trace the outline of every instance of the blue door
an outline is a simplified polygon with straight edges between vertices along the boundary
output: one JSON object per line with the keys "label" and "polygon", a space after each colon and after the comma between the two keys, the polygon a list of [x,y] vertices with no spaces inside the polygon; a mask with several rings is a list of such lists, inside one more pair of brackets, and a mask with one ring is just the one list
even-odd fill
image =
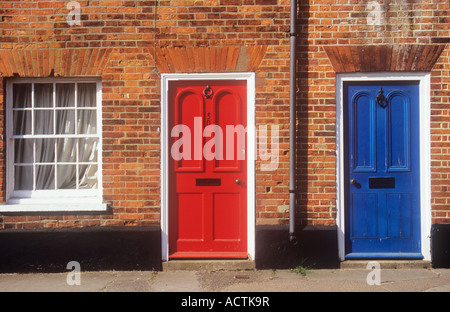
{"label": "blue door", "polygon": [[396,82],[382,83],[348,83],[345,87],[347,139],[346,202],[347,211],[346,216],[346,258],[421,258],[420,223],[420,177],[419,168],[420,164],[419,117],[419,85],[415,83]]}

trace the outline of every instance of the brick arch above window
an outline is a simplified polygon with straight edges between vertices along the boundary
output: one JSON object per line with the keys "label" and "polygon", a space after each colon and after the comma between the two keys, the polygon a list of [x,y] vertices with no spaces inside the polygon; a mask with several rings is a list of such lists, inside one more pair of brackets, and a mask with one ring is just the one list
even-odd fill
{"label": "brick arch above window", "polygon": [[257,45],[245,47],[236,46],[214,47],[166,47],[148,48],[149,52],[156,61],[157,69],[163,73],[183,73],[216,72],[252,72],[257,70],[267,51],[267,46],[263,45]]}
{"label": "brick arch above window", "polygon": [[87,48],[83,49],[53,49],[31,50],[0,50],[0,77],[58,77],[81,76],[100,76],[102,73],[111,52],[113,48]]}
{"label": "brick arch above window", "polygon": [[445,47],[445,45],[423,45],[403,44],[401,45],[375,45],[353,46],[325,46],[324,49],[336,73],[369,72],[416,71],[431,71],[434,65]]}

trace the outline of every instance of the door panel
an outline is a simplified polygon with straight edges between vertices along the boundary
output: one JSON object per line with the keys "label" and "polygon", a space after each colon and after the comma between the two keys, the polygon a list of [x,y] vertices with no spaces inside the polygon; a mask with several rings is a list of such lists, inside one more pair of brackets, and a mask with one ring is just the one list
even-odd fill
{"label": "door panel", "polygon": [[377,238],[377,217],[378,213],[377,209],[378,205],[377,194],[365,193],[360,194],[356,193],[357,194],[352,194],[352,225],[353,223],[352,232],[352,238]]}
{"label": "door panel", "polygon": [[419,113],[419,91],[418,84],[405,84],[400,83],[350,83],[346,85],[347,116],[346,120],[348,138],[347,143],[347,199],[348,207],[346,249],[346,258],[421,258],[420,225],[420,204]]}
{"label": "door panel", "polygon": [[388,116],[387,116],[389,124],[387,130],[389,131],[387,136],[388,140],[387,144],[388,150],[388,171],[392,172],[399,171],[410,171],[410,131],[411,127],[410,118],[410,102],[403,99],[407,98],[407,95],[397,91],[391,97],[389,103]]}
{"label": "door panel", "polygon": [[241,99],[230,89],[222,89],[215,97],[213,106],[216,114],[215,124],[218,125],[223,132],[223,137],[225,144],[224,150],[220,152],[220,157],[216,158],[214,165],[214,172],[225,171],[233,171],[240,172],[242,160],[246,157],[243,152],[245,148],[242,138],[246,138],[243,134],[242,105]]}
{"label": "door panel", "polygon": [[179,239],[189,241],[201,241],[203,238],[203,229],[202,225],[204,212],[204,201],[203,194],[199,193],[177,193],[178,204],[178,218],[183,219],[187,219],[191,221],[188,222],[179,223],[178,231],[178,235]]}
{"label": "door panel", "polygon": [[240,193],[213,193],[213,205],[214,213],[213,217],[214,231],[213,230],[214,235],[213,239],[216,241],[220,240],[225,241],[239,240],[241,235],[239,226],[241,217],[240,212],[242,208],[241,205]]}
{"label": "door panel", "polygon": [[177,94],[174,104],[174,124],[178,127],[171,128],[173,136],[181,132],[183,134],[180,139],[175,142],[171,145],[174,150],[170,152],[175,159],[175,169],[177,172],[188,171],[192,172],[193,171],[202,172],[204,168],[204,160],[201,155],[198,154],[203,144],[203,138],[200,136],[196,136],[192,137],[196,131],[202,131],[203,127],[202,122],[204,118],[204,101],[202,95],[199,91],[192,88],[186,88]]}
{"label": "door panel", "polygon": [[[169,139],[169,144],[173,156],[169,164],[169,258],[247,258],[247,210],[246,177],[247,169],[245,157],[246,148],[246,131],[233,131],[238,128],[246,129],[246,81],[176,81],[169,84],[169,127],[173,130]],[[237,157],[240,152],[244,157]]]}
{"label": "door panel", "polygon": [[355,99],[353,102],[353,110],[355,117],[353,120],[354,134],[353,138],[354,142],[353,147],[353,167],[355,172],[372,172],[376,171],[376,144],[375,146],[376,138],[376,127],[375,122],[376,118],[375,114],[376,112],[374,103],[370,99],[369,94],[365,92],[356,93]]}
{"label": "door panel", "polygon": [[411,194],[391,193],[387,195],[387,215],[388,231],[387,236],[394,238],[410,238],[411,234],[411,217],[412,209]]}

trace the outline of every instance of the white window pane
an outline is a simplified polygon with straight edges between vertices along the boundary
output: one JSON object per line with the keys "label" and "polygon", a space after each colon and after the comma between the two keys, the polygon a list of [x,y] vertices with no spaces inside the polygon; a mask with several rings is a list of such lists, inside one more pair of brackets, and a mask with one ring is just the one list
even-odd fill
{"label": "white window pane", "polygon": [[98,181],[97,177],[98,167],[97,165],[83,165],[79,166],[79,175],[80,179],[79,188],[82,189],[97,189],[98,185]]}
{"label": "white window pane", "polygon": [[36,189],[39,190],[51,190],[55,188],[54,185],[54,165],[37,165],[36,168]]}
{"label": "white window pane", "polygon": [[41,108],[53,107],[53,84],[51,83],[38,83],[34,85],[34,107]]}
{"label": "white window pane", "polygon": [[15,166],[14,169],[14,186],[15,190],[32,190],[33,188],[33,166]]}
{"label": "white window pane", "polygon": [[78,134],[97,134],[97,114],[96,110],[78,110]]}
{"label": "white window pane", "polygon": [[75,105],[75,84],[71,83],[57,83],[56,86],[56,107],[74,107]]}
{"label": "white window pane", "polygon": [[58,139],[57,142],[57,153],[58,157],[57,161],[60,162],[75,162],[77,161],[76,156],[76,144],[77,140],[73,138],[65,138],[63,139]]}
{"label": "white window pane", "polygon": [[84,139],[80,139],[79,142],[79,162],[97,162],[98,158],[98,139],[94,138],[88,138]]}
{"label": "white window pane", "polygon": [[38,135],[41,134],[54,134],[53,127],[53,111],[51,110],[35,110],[34,113],[34,134]]}
{"label": "white window pane", "polygon": [[75,110],[57,110],[56,113],[56,134],[75,134]]}
{"label": "white window pane", "polygon": [[96,107],[96,84],[94,83],[78,83],[77,88],[77,106],[80,107]]}
{"label": "white window pane", "polygon": [[29,163],[27,164],[33,163],[33,145],[34,139],[18,139],[14,140],[14,163],[18,164],[19,163]]}
{"label": "white window pane", "polygon": [[13,108],[31,108],[32,104],[31,103],[31,94],[32,87],[30,83],[16,83],[14,84],[13,85]]}
{"label": "white window pane", "polygon": [[76,165],[58,165],[57,168],[57,177],[58,183],[57,188],[60,189],[75,189],[76,187]]}
{"label": "white window pane", "polygon": [[35,162],[38,163],[53,163],[55,159],[55,139],[36,139],[35,150],[35,158],[36,156]]}
{"label": "white window pane", "polygon": [[30,111],[13,111],[13,134],[16,135],[22,135],[31,134],[32,124],[31,116],[32,112]]}

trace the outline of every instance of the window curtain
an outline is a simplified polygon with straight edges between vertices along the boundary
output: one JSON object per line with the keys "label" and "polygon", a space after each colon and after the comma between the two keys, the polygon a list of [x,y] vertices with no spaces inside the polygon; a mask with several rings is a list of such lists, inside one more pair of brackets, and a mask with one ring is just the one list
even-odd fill
{"label": "window curtain", "polygon": [[[32,190],[33,186],[33,139],[16,139],[14,142],[14,163],[19,165],[14,166],[14,188],[17,190]],[[24,109],[32,107],[31,95],[32,93],[32,88],[31,84],[13,84],[13,109]],[[31,134],[31,111],[27,110],[13,110],[13,135],[20,135]]]}
{"label": "window curtain", "polygon": [[[53,135],[54,122],[53,117],[54,112],[53,107],[53,84],[34,84],[34,135]],[[36,177],[36,190],[54,189],[54,170],[55,152],[54,139],[40,138],[36,138],[34,141],[35,149]]]}
{"label": "window curtain", "polygon": [[[77,86],[77,103],[80,108],[78,111],[78,120],[77,125],[78,129],[78,133],[88,134],[92,135],[97,134],[96,87],[96,83],[79,83]],[[79,170],[79,188],[86,189],[98,188],[98,167],[97,163],[98,159],[98,138],[87,138],[79,140],[78,153],[79,151],[79,162],[90,163],[89,165],[80,165]]]}
{"label": "window curtain", "polygon": [[[34,110],[13,110],[14,134],[56,135],[79,134],[81,138],[68,137],[64,138],[53,138],[15,139],[15,154],[14,158],[15,166],[15,190],[33,190],[33,180],[36,184],[36,190],[69,189],[77,189],[77,169],[79,179],[78,188],[88,189],[97,187],[97,158],[98,138],[82,138],[83,134],[97,134],[96,111],[96,83],[78,84],[77,101],[79,109],[75,108],[75,84],[67,83],[56,83],[55,98],[55,104],[53,104],[53,84],[34,84]],[[13,108],[31,108],[31,84],[15,84],[13,90]],[[33,162],[35,166],[35,175],[33,178]],[[31,114],[34,114],[33,125]],[[56,172],[56,186],[55,183],[55,170]],[[34,132],[30,132],[33,126]]]}
{"label": "window curtain", "polygon": [[[57,185],[57,189],[72,189],[76,188],[76,149],[77,139],[73,138],[66,138],[62,139],[58,139],[57,150]],[[56,84],[56,104],[57,110],[56,127],[57,131],[56,134],[75,134],[75,84]]]}

